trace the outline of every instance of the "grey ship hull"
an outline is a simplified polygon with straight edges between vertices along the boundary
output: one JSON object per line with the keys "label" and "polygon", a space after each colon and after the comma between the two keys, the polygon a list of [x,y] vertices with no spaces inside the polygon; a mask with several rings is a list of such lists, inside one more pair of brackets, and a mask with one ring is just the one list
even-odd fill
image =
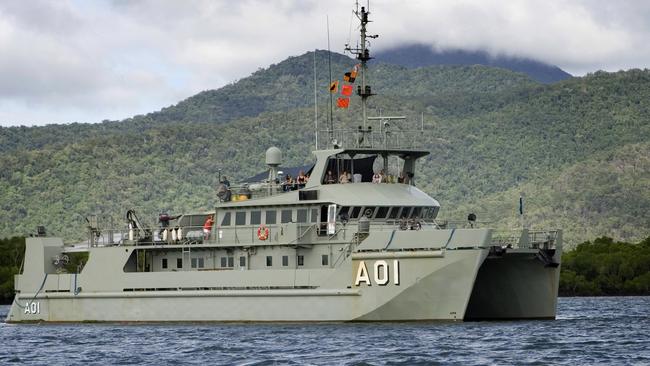
{"label": "grey ship hull", "polygon": [[[559,267],[549,267],[535,257],[539,249],[527,248],[506,249],[505,254],[494,256],[490,244],[490,230],[482,229],[374,233],[346,258],[328,269],[268,269],[128,273],[121,270],[133,248],[118,246],[91,248],[89,261],[80,274],[57,274],[49,264],[49,257],[63,250],[62,241],[52,238],[28,238],[24,273],[16,276],[17,295],[6,320],[10,322],[166,322],[200,322],[207,321],[224,322],[391,321],[548,318],[555,318]],[[388,234],[392,239],[391,249],[384,249]],[[561,244],[553,257],[560,260]],[[367,268],[367,272],[359,271],[360,266]],[[428,247],[418,243],[430,242]]]}

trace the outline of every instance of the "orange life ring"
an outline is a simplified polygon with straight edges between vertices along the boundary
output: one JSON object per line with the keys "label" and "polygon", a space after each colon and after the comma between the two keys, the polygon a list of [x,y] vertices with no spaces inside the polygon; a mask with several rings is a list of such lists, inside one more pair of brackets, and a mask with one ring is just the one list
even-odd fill
{"label": "orange life ring", "polygon": [[264,225],[260,225],[257,232],[258,239],[263,241],[268,239],[269,235],[269,228]]}

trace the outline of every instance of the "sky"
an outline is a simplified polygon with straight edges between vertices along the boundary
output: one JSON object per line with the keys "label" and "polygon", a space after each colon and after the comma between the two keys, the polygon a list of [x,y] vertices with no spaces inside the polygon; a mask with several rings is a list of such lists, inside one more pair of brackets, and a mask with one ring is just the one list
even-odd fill
{"label": "sky", "polygon": [[[24,1],[0,0],[0,126],[37,125],[78,122],[90,123],[122,119],[159,110],[204,90],[217,89],[287,58],[317,49],[327,49],[327,22],[329,18],[331,50],[342,53],[345,43],[356,43],[357,25],[353,18],[354,0],[36,0]],[[649,68],[650,62],[650,1],[644,0],[401,0],[375,0],[370,3],[371,21],[368,32],[381,35],[370,44],[373,51],[386,49],[408,43],[423,43],[437,49],[483,50],[491,54],[530,58],[555,65],[576,76],[599,70],[612,71],[634,68]]]}

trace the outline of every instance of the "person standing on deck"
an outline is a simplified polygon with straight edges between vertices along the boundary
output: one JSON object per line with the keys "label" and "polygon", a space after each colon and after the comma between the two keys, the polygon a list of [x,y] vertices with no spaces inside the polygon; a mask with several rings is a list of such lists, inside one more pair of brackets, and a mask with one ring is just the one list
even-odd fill
{"label": "person standing on deck", "polygon": [[208,215],[208,216],[203,226],[204,238],[205,240],[209,239],[211,233],[212,227],[214,223],[213,215]]}

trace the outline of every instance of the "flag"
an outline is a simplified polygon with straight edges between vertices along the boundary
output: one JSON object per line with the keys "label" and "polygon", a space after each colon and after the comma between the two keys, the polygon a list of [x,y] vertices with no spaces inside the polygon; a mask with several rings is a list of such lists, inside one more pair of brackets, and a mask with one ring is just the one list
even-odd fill
{"label": "flag", "polygon": [[353,86],[351,85],[343,85],[341,89],[341,94],[345,96],[351,96],[353,92]]}
{"label": "flag", "polygon": [[337,93],[338,91],[338,86],[339,82],[338,80],[336,81],[331,82],[329,89],[331,93]]}
{"label": "flag", "polygon": [[357,72],[353,70],[354,71],[348,72],[347,71],[344,75],[344,81],[352,83],[354,83],[354,82],[356,78]]}
{"label": "flag", "polygon": [[349,98],[345,97],[347,98],[338,98],[337,101],[337,107],[342,108],[348,108],[349,104]]}

